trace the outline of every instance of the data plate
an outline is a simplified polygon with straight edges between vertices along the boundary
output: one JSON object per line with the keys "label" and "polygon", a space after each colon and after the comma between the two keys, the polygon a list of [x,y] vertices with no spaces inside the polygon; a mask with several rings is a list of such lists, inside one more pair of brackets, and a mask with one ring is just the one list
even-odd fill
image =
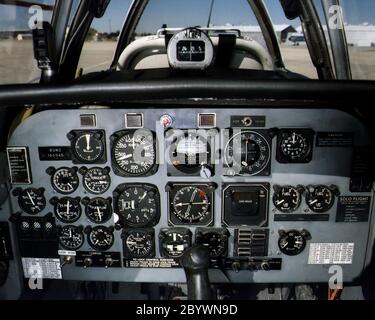
{"label": "data plate", "polygon": [[368,222],[369,218],[370,207],[371,201],[371,197],[367,196],[341,196],[339,198],[338,205],[337,209],[336,222],[346,222],[350,223],[359,222]]}
{"label": "data plate", "polygon": [[317,136],[316,145],[318,147],[352,147],[354,143],[354,133],[350,132],[318,132]]}
{"label": "data plate", "polygon": [[174,259],[124,259],[124,267],[129,268],[155,268],[153,269],[160,268],[181,268],[181,265]]}
{"label": "data plate", "polygon": [[7,150],[7,155],[11,182],[13,185],[28,184],[32,183],[31,173],[30,169],[28,147],[8,147]]}
{"label": "data plate", "polygon": [[309,253],[308,264],[313,265],[330,265],[353,264],[354,243],[311,243]]}
{"label": "data plate", "polygon": [[22,262],[24,274],[24,278],[53,279],[62,279],[62,276],[60,259],[36,258],[22,258]]}
{"label": "data plate", "polygon": [[72,159],[71,147],[61,146],[53,146],[49,147],[40,147],[38,148],[40,161],[71,161]]}

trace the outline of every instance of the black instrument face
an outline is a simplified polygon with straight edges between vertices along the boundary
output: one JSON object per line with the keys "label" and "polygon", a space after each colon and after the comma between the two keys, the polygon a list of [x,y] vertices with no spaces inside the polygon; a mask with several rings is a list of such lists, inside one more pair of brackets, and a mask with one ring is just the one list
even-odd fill
{"label": "black instrument face", "polygon": [[228,238],[229,232],[225,229],[204,229],[206,230],[197,229],[196,236],[196,244],[201,245],[209,249],[211,259],[212,258],[216,258],[223,257],[227,256],[228,250]]}
{"label": "black instrument face", "polygon": [[120,175],[127,176],[143,176],[150,175],[152,170],[155,169],[156,155],[154,135],[151,131],[145,130],[137,130],[135,131],[126,131],[113,136],[114,141],[112,147],[112,159],[115,172]]}
{"label": "black instrument face", "polygon": [[292,160],[300,160],[305,158],[309,154],[311,149],[311,145],[308,137],[304,136],[303,133],[299,134],[295,132],[291,132],[290,134],[285,134],[281,143],[281,150],[284,155]]}
{"label": "black instrument face", "polygon": [[99,198],[89,199],[85,198],[83,202],[84,202],[86,206],[85,211],[86,215],[90,221],[95,223],[100,224],[104,223],[111,219],[112,215],[112,208],[110,199],[106,199],[97,197]]}
{"label": "black instrument face", "polygon": [[269,165],[271,152],[270,145],[265,137],[256,132],[250,131],[243,131],[243,132],[235,134],[228,142],[225,148],[225,164],[235,170],[234,174],[255,175],[259,174]]}
{"label": "black instrument face", "polygon": [[175,228],[173,229],[165,229],[161,231],[159,238],[160,248],[160,252],[163,257],[172,258],[180,258],[183,254],[187,248],[191,247],[191,234],[189,230],[181,228]]}
{"label": "black instrument face", "polygon": [[126,256],[133,258],[150,258],[154,256],[155,247],[154,242],[155,241],[154,236],[154,231],[146,229],[136,229],[134,230],[129,230],[125,232],[123,237],[124,249]]}
{"label": "black instrument face", "polygon": [[300,231],[292,230],[290,231],[281,233],[278,243],[281,252],[289,256],[295,256],[301,253],[305,249],[306,245],[307,242],[305,237]]}
{"label": "black instrument face", "polygon": [[125,225],[132,227],[140,227],[153,226],[158,223],[160,216],[160,196],[156,187],[152,185],[142,184],[134,184],[130,185],[124,185],[114,192],[119,196],[114,195],[115,200],[116,210]]}
{"label": "black instrument face", "polygon": [[178,61],[187,62],[201,62],[205,60],[205,43],[204,41],[194,40],[182,40],[184,41],[179,41],[177,44],[177,54],[176,56]]}
{"label": "black instrument face", "polygon": [[46,205],[46,200],[44,194],[44,189],[41,189],[30,188],[23,190],[18,196],[18,201],[19,205],[23,211],[31,215],[35,215],[41,212],[45,209]]}
{"label": "black instrument face", "polygon": [[310,186],[309,188],[308,186],[308,191],[306,197],[306,202],[309,208],[313,211],[318,213],[322,213],[326,212],[331,209],[334,204],[335,200],[335,196],[333,192],[329,187],[325,186],[315,186],[317,187]]}
{"label": "black instrument face", "polygon": [[213,210],[213,188],[209,185],[185,184],[174,184],[169,192],[170,210],[170,219],[173,224],[195,224],[206,225],[212,222]]}
{"label": "black instrument face", "polygon": [[246,184],[233,184],[224,185],[223,192],[223,221],[226,226],[254,226],[263,227],[267,225],[268,219],[269,184],[265,183],[248,183]]}
{"label": "black instrument face", "polygon": [[59,193],[64,194],[69,194],[74,193],[77,189],[79,185],[79,179],[77,174],[77,170],[73,168],[61,168],[56,170],[53,174],[51,179],[53,188]]}
{"label": "black instrument face", "polygon": [[275,192],[273,196],[273,202],[276,208],[281,212],[286,213],[290,213],[296,211],[299,207],[301,203],[301,195],[300,191],[296,188],[291,186],[282,186],[284,187],[279,187],[275,188]]}
{"label": "black instrument face", "polygon": [[70,226],[64,226],[61,230],[59,236],[59,242],[62,247],[68,250],[78,250],[83,245],[84,241],[84,235],[81,227],[72,226],[68,225]]}
{"label": "black instrument face", "polygon": [[83,183],[84,187],[89,193],[96,194],[102,194],[106,192],[110,187],[111,183],[111,179],[109,173],[109,168],[103,168],[98,167],[94,168],[91,168],[86,170],[83,176]]}
{"label": "black instrument face", "polygon": [[79,219],[81,215],[81,212],[80,199],[78,198],[63,197],[65,198],[57,199],[53,199],[54,205],[54,212],[57,219],[64,223],[71,223],[75,222]]}
{"label": "black instrument face", "polygon": [[99,132],[92,131],[82,132],[77,133],[75,137],[72,142],[73,152],[75,159],[75,163],[96,163],[103,158],[105,151],[105,145],[103,139],[103,134]]}
{"label": "black instrument face", "polygon": [[277,143],[277,151],[276,158],[278,162],[283,163],[308,163],[312,160],[313,150],[313,145],[315,133],[312,129],[281,129],[278,134]]}
{"label": "black instrument face", "polygon": [[113,230],[110,228],[102,226],[99,226],[89,230],[88,238],[88,242],[89,244],[94,250],[103,251],[109,250],[113,245],[114,243],[114,237]]}

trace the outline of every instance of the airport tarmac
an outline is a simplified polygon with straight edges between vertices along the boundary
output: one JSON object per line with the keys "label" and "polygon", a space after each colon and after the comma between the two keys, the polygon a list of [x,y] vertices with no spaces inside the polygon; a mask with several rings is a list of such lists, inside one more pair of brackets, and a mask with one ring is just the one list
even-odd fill
{"label": "airport tarmac", "polygon": [[[38,78],[39,74],[33,56],[32,40],[15,41],[7,40],[0,40],[0,84],[19,83],[23,83],[32,81]],[[79,66],[84,69],[84,73],[108,69],[112,60],[116,44],[115,42],[86,42],[83,51]],[[284,61],[287,68],[292,71],[300,73],[311,78],[317,78],[316,72],[309,57],[306,46],[286,46],[282,45],[281,48]],[[351,58],[353,77],[357,79],[371,80],[375,80],[375,48],[364,48],[352,47],[349,49]]]}

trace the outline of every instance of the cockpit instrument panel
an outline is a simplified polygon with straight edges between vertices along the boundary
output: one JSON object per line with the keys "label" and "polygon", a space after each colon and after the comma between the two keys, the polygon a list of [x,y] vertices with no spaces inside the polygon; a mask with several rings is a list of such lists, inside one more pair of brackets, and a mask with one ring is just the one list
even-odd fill
{"label": "cockpit instrument panel", "polygon": [[[28,263],[48,263],[51,278],[70,280],[96,281],[179,283],[187,281],[178,260],[190,246],[199,245],[209,249],[211,267],[209,273],[211,282],[256,283],[292,283],[325,282],[329,281],[328,265],[341,265],[345,281],[350,281],[359,276],[364,268],[368,243],[374,242],[369,234],[372,218],[373,193],[360,187],[353,188],[353,181],[360,181],[358,175],[352,177],[359,163],[359,151],[370,147],[370,136],[360,122],[349,114],[335,110],[246,108],[242,107],[219,108],[218,107],[162,108],[87,109],[49,110],[34,114],[19,125],[10,138],[8,147],[13,173],[24,158],[24,154],[17,155],[13,150],[20,148],[28,151],[30,180],[12,186],[10,221],[14,221],[16,231],[12,236],[18,240],[24,271]],[[202,69],[212,59],[211,44],[200,30],[189,29],[175,35],[169,43],[169,54],[174,54],[176,67],[198,63]],[[81,121],[86,116],[96,115],[91,127]]]}

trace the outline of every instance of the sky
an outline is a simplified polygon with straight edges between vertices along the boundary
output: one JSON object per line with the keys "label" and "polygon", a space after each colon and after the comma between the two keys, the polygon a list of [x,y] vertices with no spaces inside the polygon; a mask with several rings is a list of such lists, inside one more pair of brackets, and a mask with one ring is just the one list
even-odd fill
{"label": "sky", "polygon": [[[207,25],[211,0],[151,0],[141,19],[138,28],[137,32],[154,32],[158,29],[165,23],[170,27],[175,27],[198,26]],[[253,25],[257,24],[254,16],[246,0],[215,0],[211,22],[215,25],[224,25],[228,23],[240,25]],[[108,32],[120,30],[123,24],[123,20],[128,10],[131,0],[112,0],[103,19],[95,19],[93,27],[101,32]],[[342,0],[344,11],[346,21],[351,24],[360,24],[366,22],[375,24],[375,0]],[[0,30],[8,29],[27,28],[28,22],[30,15],[27,9],[23,8],[16,9],[11,6],[0,5]],[[295,26],[299,25],[299,20],[291,21],[287,20],[283,14],[279,0],[265,0],[266,7],[267,6],[274,24],[291,24]],[[54,0],[34,0],[41,2],[50,2]],[[319,4],[320,0],[316,0]]]}

